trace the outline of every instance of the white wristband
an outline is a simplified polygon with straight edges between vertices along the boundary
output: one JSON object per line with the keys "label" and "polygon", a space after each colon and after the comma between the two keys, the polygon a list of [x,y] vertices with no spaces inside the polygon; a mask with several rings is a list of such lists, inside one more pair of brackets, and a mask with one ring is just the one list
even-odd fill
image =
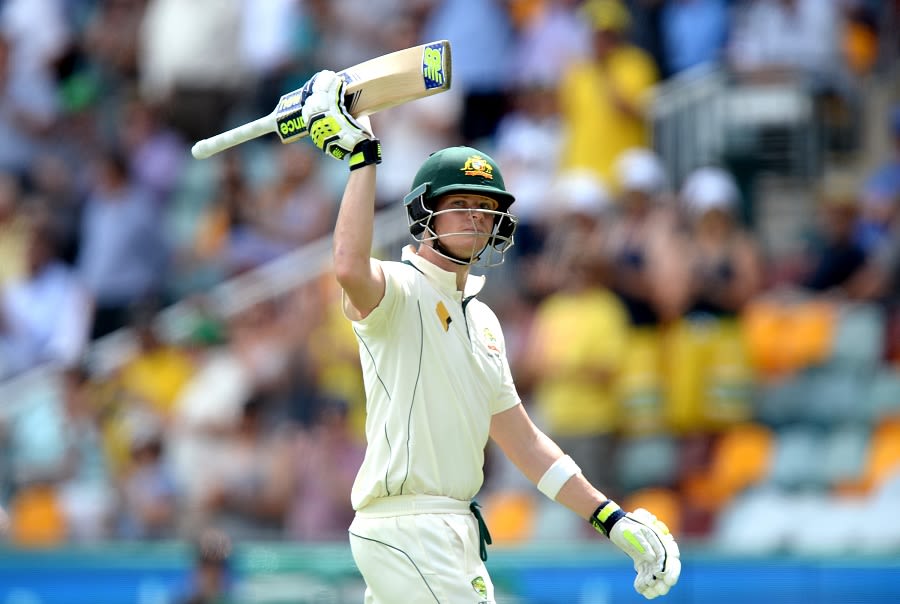
{"label": "white wristband", "polygon": [[581,469],[573,459],[568,455],[563,455],[554,462],[547,470],[537,484],[537,488],[550,499],[554,500],[565,483],[574,475],[581,473]]}

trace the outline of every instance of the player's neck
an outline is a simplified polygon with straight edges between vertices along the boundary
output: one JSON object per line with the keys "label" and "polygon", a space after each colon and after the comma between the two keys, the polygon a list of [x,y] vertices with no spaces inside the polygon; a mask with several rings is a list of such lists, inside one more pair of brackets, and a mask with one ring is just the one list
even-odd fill
{"label": "player's neck", "polygon": [[420,245],[417,250],[417,254],[443,270],[456,274],[456,283],[458,291],[464,291],[466,282],[470,269],[470,265],[460,264],[442,255],[428,245]]}

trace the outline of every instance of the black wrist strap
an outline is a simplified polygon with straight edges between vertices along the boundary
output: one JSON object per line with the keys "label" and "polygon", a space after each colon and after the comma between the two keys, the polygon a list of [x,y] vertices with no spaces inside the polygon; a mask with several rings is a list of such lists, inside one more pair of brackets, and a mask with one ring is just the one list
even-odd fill
{"label": "black wrist strap", "polygon": [[589,520],[593,527],[604,536],[609,537],[610,532],[615,524],[627,514],[613,501],[607,500],[598,507],[591,516]]}
{"label": "black wrist strap", "polygon": [[382,159],[381,144],[378,139],[367,139],[357,144],[350,156],[349,161],[350,170],[354,170],[368,165],[381,163]]}

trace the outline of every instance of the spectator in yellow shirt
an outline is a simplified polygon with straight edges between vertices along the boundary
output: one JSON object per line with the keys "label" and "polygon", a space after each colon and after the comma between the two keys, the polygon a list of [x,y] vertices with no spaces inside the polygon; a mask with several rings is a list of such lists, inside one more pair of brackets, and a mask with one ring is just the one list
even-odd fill
{"label": "spectator in yellow shirt", "polygon": [[620,153],[629,148],[647,146],[649,138],[646,111],[650,90],[659,78],[657,66],[649,54],[626,40],[631,19],[627,9],[619,0],[588,0],[582,8],[582,14],[593,28],[592,54],[587,60],[573,63],[563,76],[559,86],[560,111],[564,135],[562,169],[582,168],[593,170],[606,182],[614,182],[613,163]]}
{"label": "spectator in yellow shirt", "polygon": [[138,304],[133,312],[132,327],[136,330],[139,346],[138,354],[120,369],[118,384],[125,392],[125,396],[139,403],[145,405],[164,421],[171,419],[173,408],[182,389],[194,375],[195,367],[190,355],[185,351],[164,341],[157,332],[157,328],[154,324],[155,316],[152,303]]}

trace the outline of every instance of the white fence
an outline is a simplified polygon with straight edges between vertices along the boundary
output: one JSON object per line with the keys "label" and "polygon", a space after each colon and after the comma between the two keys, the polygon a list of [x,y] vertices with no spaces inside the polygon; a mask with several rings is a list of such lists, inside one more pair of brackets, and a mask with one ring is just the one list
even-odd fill
{"label": "white fence", "polygon": [[807,86],[798,81],[784,81],[765,83],[748,83],[735,81],[728,73],[718,67],[701,67],[673,77],[657,87],[650,107],[654,148],[664,159],[671,182],[678,185],[692,169],[705,165],[719,164],[736,157],[751,161],[760,168],[804,180],[812,179],[820,168],[821,159],[820,128],[813,96]]}

